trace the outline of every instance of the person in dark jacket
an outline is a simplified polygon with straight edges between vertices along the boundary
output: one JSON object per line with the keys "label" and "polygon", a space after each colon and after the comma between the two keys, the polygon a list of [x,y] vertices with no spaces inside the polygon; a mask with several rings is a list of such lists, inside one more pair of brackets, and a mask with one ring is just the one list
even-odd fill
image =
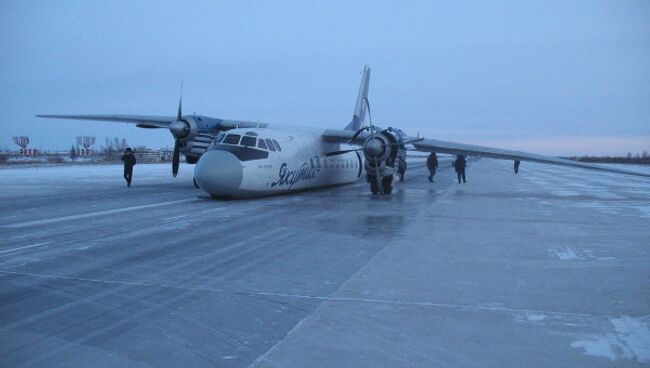
{"label": "person in dark jacket", "polygon": [[433,182],[433,177],[435,176],[437,165],[438,167],[438,161],[437,156],[435,152],[431,152],[431,154],[427,157],[427,161],[426,164],[429,171],[428,181]]}
{"label": "person in dark jacket", "polygon": [[517,174],[519,169],[520,164],[520,160],[515,160],[514,163],[514,170],[515,174]]}
{"label": "person in dark jacket", "polygon": [[127,186],[130,187],[131,185],[133,171],[133,167],[136,163],[136,159],[131,149],[132,148],[127,148],[121,158],[124,163],[124,177],[127,183]]}
{"label": "person in dark jacket", "polygon": [[458,179],[458,183],[461,183],[461,177],[463,183],[466,183],[465,175],[466,161],[465,156],[463,155],[458,155],[454,163],[454,167],[457,174]]}

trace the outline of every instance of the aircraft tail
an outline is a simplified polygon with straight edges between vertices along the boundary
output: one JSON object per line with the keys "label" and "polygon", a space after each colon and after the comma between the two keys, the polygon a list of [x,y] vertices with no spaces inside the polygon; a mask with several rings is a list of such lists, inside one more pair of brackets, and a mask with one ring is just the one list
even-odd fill
{"label": "aircraft tail", "polygon": [[367,98],[369,88],[370,68],[366,65],[363,72],[360,86],[352,120],[344,129],[357,131],[361,126],[365,117],[367,106],[364,100]]}

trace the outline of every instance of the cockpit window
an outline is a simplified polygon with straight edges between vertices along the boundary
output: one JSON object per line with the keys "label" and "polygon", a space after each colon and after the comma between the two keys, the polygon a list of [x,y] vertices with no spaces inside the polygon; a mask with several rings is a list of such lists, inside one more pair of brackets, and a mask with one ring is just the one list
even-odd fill
{"label": "cockpit window", "polygon": [[240,143],[242,146],[251,147],[255,147],[256,143],[256,138],[249,136],[243,136]]}
{"label": "cockpit window", "polygon": [[276,149],[272,141],[270,141],[272,140],[267,138],[265,139],[268,149],[270,149],[272,151],[276,151]]}
{"label": "cockpit window", "polygon": [[277,151],[281,151],[281,148],[278,142],[274,139],[272,140],[275,145],[275,146],[277,150]]}
{"label": "cockpit window", "polygon": [[246,135],[255,136],[255,138],[258,134],[256,132],[252,131],[249,131],[245,133]]}
{"label": "cockpit window", "polygon": [[265,139],[259,139],[258,144],[258,148],[260,148],[266,150],[268,149],[266,144],[264,140]]}
{"label": "cockpit window", "polygon": [[223,141],[223,143],[230,144],[238,144],[240,139],[240,135],[232,134],[228,134]]}
{"label": "cockpit window", "polygon": [[218,143],[222,141],[226,135],[225,133],[221,133],[219,134],[215,137],[214,142]]}

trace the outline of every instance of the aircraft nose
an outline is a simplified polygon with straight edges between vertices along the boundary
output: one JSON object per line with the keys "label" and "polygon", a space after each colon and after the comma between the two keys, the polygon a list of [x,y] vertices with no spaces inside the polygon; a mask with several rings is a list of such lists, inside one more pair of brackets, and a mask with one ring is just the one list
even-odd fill
{"label": "aircraft nose", "polygon": [[234,154],[224,151],[213,150],[204,152],[196,164],[194,171],[194,178],[199,187],[214,197],[227,197],[233,195],[239,188],[241,184],[243,172],[241,162]]}

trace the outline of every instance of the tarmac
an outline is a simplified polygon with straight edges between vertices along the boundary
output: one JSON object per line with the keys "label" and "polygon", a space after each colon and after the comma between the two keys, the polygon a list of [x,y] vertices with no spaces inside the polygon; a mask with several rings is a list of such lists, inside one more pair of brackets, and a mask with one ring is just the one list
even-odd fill
{"label": "tarmac", "polygon": [[171,165],[137,165],[132,188],[125,187],[120,166],[86,166],[0,170],[0,367],[620,367],[650,366],[650,183],[649,179],[523,163],[517,176],[513,173],[512,162],[483,159],[471,162],[465,184],[458,184],[447,162],[431,184],[422,164],[411,164],[404,183],[398,183],[392,196],[381,198],[370,195],[366,182],[320,190],[259,199],[220,201],[210,199],[191,185],[192,166],[182,164],[179,178],[171,178]]}

